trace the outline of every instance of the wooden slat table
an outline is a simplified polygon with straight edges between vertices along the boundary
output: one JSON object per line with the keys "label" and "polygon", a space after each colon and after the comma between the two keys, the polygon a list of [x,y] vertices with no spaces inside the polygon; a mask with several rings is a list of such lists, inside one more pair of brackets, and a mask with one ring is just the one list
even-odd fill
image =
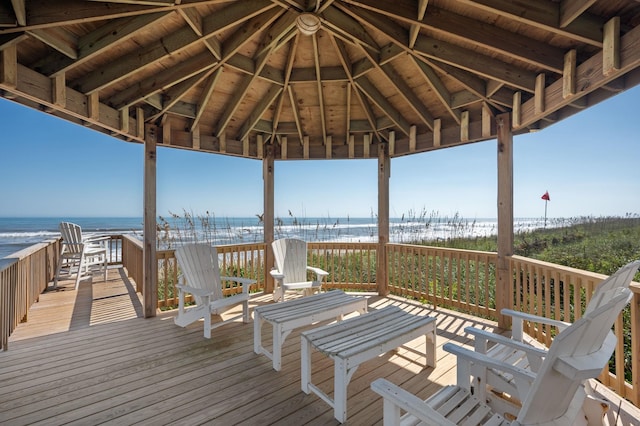
{"label": "wooden slat table", "polygon": [[[360,364],[407,343],[420,336],[426,336],[426,344],[425,353],[427,366],[435,367],[436,363],[435,353],[436,349],[436,318],[428,316],[417,316],[406,312],[395,306],[389,306],[379,310],[301,333],[301,378],[302,390],[307,394],[313,392],[334,408],[334,417],[341,422],[347,421],[347,385]],[[334,360],[334,399],[331,398],[311,382],[311,351],[312,347]]]}
{"label": "wooden slat table", "polygon": [[[344,315],[354,312],[367,313],[367,298],[348,295],[340,290],[335,290],[288,301],[254,308],[254,353],[263,354],[273,360],[273,369],[280,372],[281,366],[282,346],[287,336],[296,328],[335,318],[339,321]],[[262,346],[261,326],[265,321],[273,325],[273,349],[272,353]]]}

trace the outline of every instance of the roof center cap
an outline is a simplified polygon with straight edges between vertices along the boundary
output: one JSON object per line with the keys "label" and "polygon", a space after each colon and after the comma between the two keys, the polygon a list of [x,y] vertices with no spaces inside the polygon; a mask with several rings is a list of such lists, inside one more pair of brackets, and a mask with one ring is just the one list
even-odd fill
{"label": "roof center cap", "polygon": [[296,24],[298,29],[302,34],[307,35],[313,35],[319,30],[321,26],[321,22],[319,17],[313,13],[307,12],[302,12],[296,19]]}

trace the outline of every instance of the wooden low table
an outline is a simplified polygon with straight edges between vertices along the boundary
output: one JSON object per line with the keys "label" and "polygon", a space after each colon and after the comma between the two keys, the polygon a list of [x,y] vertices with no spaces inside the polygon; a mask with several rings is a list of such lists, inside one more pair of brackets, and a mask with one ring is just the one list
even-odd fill
{"label": "wooden low table", "polygon": [[[344,315],[354,312],[367,313],[367,299],[363,297],[349,296],[339,289],[297,299],[254,308],[254,353],[263,354],[272,359],[274,370],[281,371],[282,346],[287,336],[296,328],[335,318],[340,321]],[[261,326],[265,321],[273,325],[273,354],[262,346]]]}
{"label": "wooden low table", "polygon": [[[426,365],[436,367],[436,317],[418,316],[406,312],[395,306],[389,306],[379,310],[301,333],[301,378],[302,390],[307,394],[313,392],[334,408],[334,417],[341,422],[347,421],[347,385],[360,364],[396,348],[420,336],[426,336]],[[334,399],[331,398],[311,382],[311,347],[334,359]]]}

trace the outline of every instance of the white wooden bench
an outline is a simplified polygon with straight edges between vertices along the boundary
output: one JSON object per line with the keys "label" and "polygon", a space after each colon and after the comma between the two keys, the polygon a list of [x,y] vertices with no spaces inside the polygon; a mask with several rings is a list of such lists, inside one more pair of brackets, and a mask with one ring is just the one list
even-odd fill
{"label": "white wooden bench", "polygon": [[[281,371],[282,346],[287,336],[296,328],[335,318],[340,321],[344,315],[354,312],[367,313],[367,299],[363,297],[350,296],[340,290],[336,290],[287,301],[254,308],[254,353],[263,354],[272,359],[274,370]],[[261,328],[264,321],[273,325],[273,338],[272,353],[262,346]]]}
{"label": "white wooden bench", "polygon": [[[302,390],[307,394],[313,392],[334,408],[334,417],[341,422],[347,421],[347,386],[359,365],[411,341],[420,336],[426,336],[426,344],[425,353],[427,366],[436,367],[436,317],[419,316],[408,313],[395,306],[389,306],[379,310],[301,333],[301,378]],[[311,382],[311,351],[312,347],[334,360],[334,400]]]}

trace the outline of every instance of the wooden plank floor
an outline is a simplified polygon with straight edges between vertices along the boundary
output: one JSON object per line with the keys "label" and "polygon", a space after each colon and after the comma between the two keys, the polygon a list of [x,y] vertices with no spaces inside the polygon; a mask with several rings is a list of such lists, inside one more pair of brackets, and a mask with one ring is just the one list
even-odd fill
{"label": "wooden plank floor", "polygon": [[[305,395],[300,389],[300,346],[299,331],[295,331],[287,338],[283,351],[283,369],[279,372],[272,370],[270,359],[253,353],[253,325],[234,322],[213,330],[211,340],[204,339],[202,323],[181,328],[173,324],[174,312],[164,312],[151,319],[142,319],[142,303],[122,269],[110,269],[107,282],[83,282],[76,292],[71,282],[63,282],[59,291],[46,291],[29,312],[29,320],[18,327],[10,339],[9,350],[0,354],[0,425],[62,424],[83,425],[111,424],[250,425],[336,425],[332,409],[315,395]],[[417,351],[424,351],[424,339],[417,339],[399,350],[362,364],[348,386],[348,425],[382,424],[382,400],[368,387],[375,378],[384,377],[425,399],[443,385],[455,382],[455,358],[442,350],[442,345],[450,340],[462,345],[470,343],[463,330],[468,324],[494,330],[496,324],[478,318],[440,309],[436,311],[401,298],[370,296],[369,303],[372,309],[392,304],[419,315],[434,315],[438,317],[437,368],[424,368],[425,359]],[[328,393],[332,389],[333,365],[329,358],[313,353],[313,381]],[[271,302],[268,295],[256,295],[251,302],[252,307]],[[265,345],[271,344],[271,330],[266,326],[262,328]]]}

